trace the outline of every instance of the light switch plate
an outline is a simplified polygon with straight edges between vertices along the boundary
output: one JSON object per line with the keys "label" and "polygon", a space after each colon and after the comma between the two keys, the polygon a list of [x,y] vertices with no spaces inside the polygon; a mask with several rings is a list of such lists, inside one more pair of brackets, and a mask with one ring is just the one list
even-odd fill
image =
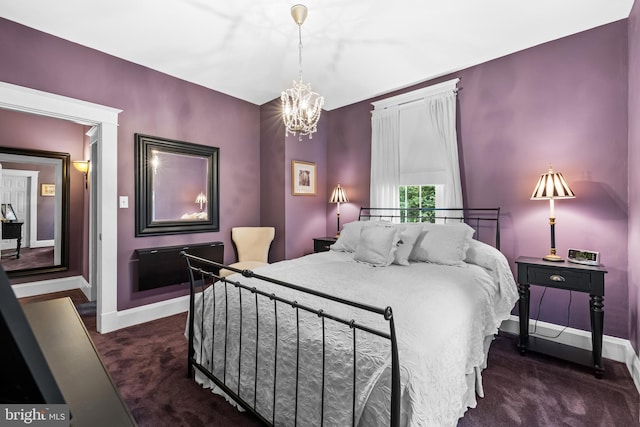
{"label": "light switch plate", "polygon": [[119,199],[119,207],[122,208],[128,208],[128,196],[120,196]]}

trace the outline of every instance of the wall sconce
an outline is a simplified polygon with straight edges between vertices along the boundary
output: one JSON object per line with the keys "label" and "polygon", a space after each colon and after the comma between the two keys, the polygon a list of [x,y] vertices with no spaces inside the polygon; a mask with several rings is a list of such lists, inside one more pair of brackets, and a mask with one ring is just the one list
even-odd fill
{"label": "wall sconce", "polygon": [[338,184],[334,189],[331,195],[330,199],[330,203],[337,203],[337,232],[336,236],[339,237],[340,235],[340,203],[349,202],[347,195],[344,189]]}
{"label": "wall sconce", "polygon": [[79,171],[83,173],[84,174],[85,182],[85,188],[88,188],[88,174],[90,165],[90,161],[88,160],[77,160],[72,162],[74,167]]}
{"label": "wall sconce", "polygon": [[549,165],[548,173],[542,174],[531,196],[531,200],[549,200],[550,204],[550,211],[549,220],[551,235],[551,245],[550,254],[543,257],[544,260],[551,261],[563,261],[563,258],[556,254],[555,239],[555,222],[554,199],[564,199],[575,198],[575,195],[568,185],[561,173],[554,172],[551,165]]}
{"label": "wall sconce", "polygon": [[204,211],[203,210],[203,204],[207,203],[207,199],[205,194],[202,192],[200,192],[195,201],[196,204],[199,204],[200,208],[200,212]]}

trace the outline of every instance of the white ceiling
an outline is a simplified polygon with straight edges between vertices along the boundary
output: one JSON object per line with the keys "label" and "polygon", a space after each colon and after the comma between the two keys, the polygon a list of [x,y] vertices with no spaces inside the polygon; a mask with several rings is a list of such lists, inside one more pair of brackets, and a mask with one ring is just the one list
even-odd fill
{"label": "white ceiling", "polygon": [[[628,17],[634,0],[304,0],[310,14],[302,27],[303,55],[303,79],[325,98],[325,109],[330,110],[455,71],[536,45]],[[83,0],[0,0],[0,16],[57,36],[259,105],[278,97],[298,76],[298,28],[289,14],[295,0]]]}

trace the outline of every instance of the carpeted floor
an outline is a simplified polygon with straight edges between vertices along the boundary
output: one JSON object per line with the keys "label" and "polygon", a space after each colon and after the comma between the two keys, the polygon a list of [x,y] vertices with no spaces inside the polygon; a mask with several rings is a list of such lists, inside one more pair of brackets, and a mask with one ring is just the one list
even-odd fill
{"label": "carpeted floor", "polygon": [[186,340],[184,336],[186,313],[170,317],[120,330],[107,334],[98,334],[95,330],[95,317],[82,316],[87,328],[105,364],[139,426],[187,426],[191,427],[206,426],[261,426],[259,422],[249,415],[238,411],[232,407],[222,398],[199,386],[192,380],[186,377]]}
{"label": "carpeted floor", "polygon": [[[540,355],[521,356],[516,349],[514,336],[498,336],[494,342],[490,351],[489,366],[483,373],[485,398],[479,399],[478,407],[468,411],[459,423],[459,427],[512,426],[638,426],[638,394],[626,367],[622,364],[607,360],[605,378],[597,380],[589,369]],[[183,336],[186,315],[178,315],[104,335],[91,333],[96,345],[136,419],[141,425],[238,426],[259,425],[257,421],[229,406],[223,399],[204,390],[185,377],[186,361],[186,342]],[[86,319],[87,325],[95,332],[94,319]]]}
{"label": "carpeted floor", "polygon": [[598,426],[607,427],[639,425],[639,396],[628,370],[624,364],[605,359],[605,377],[599,380],[594,377],[592,369],[542,355],[532,354],[521,356],[516,349],[516,335],[499,335],[493,343],[489,355],[488,367],[483,373],[485,397],[479,400],[477,408],[468,410],[459,423],[458,427],[483,426]]}
{"label": "carpeted floor", "polygon": [[[499,335],[492,345],[489,356],[489,366],[483,373],[485,397],[478,400],[478,408],[470,409],[459,422],[458,427],[543,426],[604,426],[608,427],[640,425],[639,395],[625,365],[606,359],[604,379],[597,380],[590,369],[541,355],[530,354],[523,358],[515,348],[516,336]],[[98,334],[95,329],[95,318],[88,309],[83,319],[102,358],[137,422],[142,426],[256,426],[260,423],[247,413],[240,413],[221,398],[202,388],[186,377],[186,341],[183,334],[187,314],[177,315],[105,334]],[[77,296],[76,304],[82,304],[81,298]]]}
{"label": "carpeted floor", "polygon": [[16,249],[4,250],[1,251],[0,263],[5,271],[21,270],[27,268],[45,267],[54,265],[54,248],[52,247],[32,248],[21,248],[20,257],[18,260],[14,255]]}

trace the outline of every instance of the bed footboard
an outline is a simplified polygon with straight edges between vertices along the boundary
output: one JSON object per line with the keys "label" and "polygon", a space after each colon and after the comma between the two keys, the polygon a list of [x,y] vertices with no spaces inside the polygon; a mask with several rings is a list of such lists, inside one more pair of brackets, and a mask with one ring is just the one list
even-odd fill
{"label": "bed footboard", "polygon": [[[187,264],[190,282],[190,308],[188,326],[188,376],[193,377],[197,369],[232,399],[267,425],[275,425],[277,420],[277,398],[287,400],[287,424],[298,425],[301,407],[308,408],[310,403],[317,407],[318,425],[323,425],[331,416],[332,407],[326,401],[336,396],[327,396],[325,380],[336,377],[336,372],[330,372],[332,360],[330,343],[325,341],[326,323],[341,325],[351,332],[350,348],[337,350],[351,359],[348,364],[353,367],[349,378],[340,378],[352,384],[345,387],[352,394],[341,401],[351,400],[351,425],[356,425],[362,399],[356,395],[367,391],[358,389],[357,384],[363,381],[358,363],[359,352],[357,335],[364,333],[379,337],[385,344],[383,359],[390,360],[390,366],[385,366],[390,378],[389,425],[400,426],[400,373],[396,335],[391,307],[379,308],[327,294],[308,288],[256,274],[249,270],[241,270],[182,252]],[[312,368],[321,370],[317,387],[310,387],[304,382],[310,370],[301,354],[308,345],[302,337],[300,316],[316,316],[321,325],[321,330],[313,331],[322,350],[319,358],[321,366]],[[259,286],[263,283],[274,285],[288,296],[291,290],[302,296],[310,296],[350,307],[349,312],[373,313],[379,321],[375,326],[357,318],[345,318],[328,307],[324,309],[301,303],[289,297],[283,297],[277,292],[265,291]],[[265,387],[264,378],[257,382],[260,375],[258,357],[263,357],[265,341],[274,347],[268,349],[274,360],[268,361],[273,383],[267,387],[272,411],[260,410],[257,400],[265,398],[258,392]],[[282,310],[291,310],[291,322],[286,331],[290,342],[279,339],[278,319]],[[287,350],[293,352],[289,360],[293,360],[284,374],[279,371],[280,355]],[[222,268],[241,274],[240,280],[229,280],[215,274]],[[239,302],[239,320],[229,318],[231,297]],[[209,311],[213,320],[205,325],[204,315],[196,316]],[[255,342],[246,342],[247,331],[255,338]],[[205,288],[213,300],[205,303]],[[284,382],[288,384],[286,393],[278,388]],[[211,350],[206,350],[205,343],[211,343]],[[289,395],[294,395],[293,401],[288,401]],[[214,350],[215,345],[223,347]],[[380,329],[379,324],[387,325]]]}

